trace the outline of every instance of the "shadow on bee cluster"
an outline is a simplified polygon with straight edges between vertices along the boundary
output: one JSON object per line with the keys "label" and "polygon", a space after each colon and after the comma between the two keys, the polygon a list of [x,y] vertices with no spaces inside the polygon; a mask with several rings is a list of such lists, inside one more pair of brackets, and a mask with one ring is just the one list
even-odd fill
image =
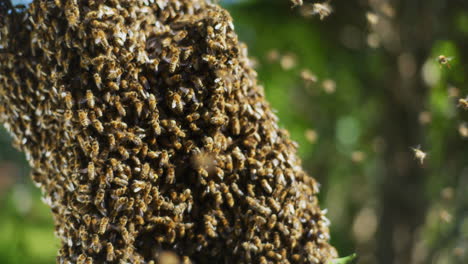
{"label": "shadow on bee cluster", "polygon": [[42,0],[33,2],[24,13],[0,16],[0,120],[13,137],[15,146],[24,152],[32,168],[32,178],[43,191],[45,201],[51,208],[55,220],[56,234],[62,241],[56,263],[164,263],[160,259],[174,258],[168,252],[174,252],[183,263],[325,263],[337,254],[329,244],[329,222],[317,202],[318,183],[303,171],[296,153],[297,146],[290,140],[287,132],[278,128],[276,117],[265,100],[262,87],[256,83],[256,74],[249,66],[246,47],[238,42],[230,15],[217,5],[201,0],[149,0],[143,1],[119,0]]}

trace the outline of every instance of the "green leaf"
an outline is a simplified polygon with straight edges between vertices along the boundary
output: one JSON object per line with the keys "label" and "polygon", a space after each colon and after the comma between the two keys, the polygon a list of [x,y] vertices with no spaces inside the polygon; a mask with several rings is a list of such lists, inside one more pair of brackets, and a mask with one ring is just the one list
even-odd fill
{"label": "green leaf", "polygon": [[357,260],[357,254],[355,253],[349,256],[337,259],[332,260],[327,264],[355,264]]}

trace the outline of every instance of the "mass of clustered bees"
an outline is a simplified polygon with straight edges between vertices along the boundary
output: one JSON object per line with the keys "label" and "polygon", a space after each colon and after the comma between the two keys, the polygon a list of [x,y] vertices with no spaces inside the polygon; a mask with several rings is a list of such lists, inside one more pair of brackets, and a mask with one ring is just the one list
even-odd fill
{"label": "mass of clustered bees", "polygon": [[44,200],[51,208],[55,220],[56,232],[62,243],[56,263],[157,263],[163,252],[174,252],[186,263],[326,263],[337,255],[329,243],[328,221],[317,202],[318,183],[303,171],[296,153],[296,146],[285,131],[278,128],[277,119],[264,98],[262,87],[256,83],[256,73],[250,68],[245,45],[239,43],[229,14],[218,6],[202,0],[88,0],[35,0],[23,13],[8,11],[0,15],[0,120],[13,137],[15,146],[24,151],[31,166],[33,179],[44,192]]}

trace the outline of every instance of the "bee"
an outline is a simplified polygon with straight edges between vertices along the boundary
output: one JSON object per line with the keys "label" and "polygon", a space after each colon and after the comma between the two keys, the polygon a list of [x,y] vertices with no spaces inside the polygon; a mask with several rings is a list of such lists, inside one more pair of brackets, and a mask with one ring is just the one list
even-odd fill
{"label": "bee", "polygon": [[270,208],[263,206],[254,198],[250,197],[246,197],[246,201],[251,209],[252,209],[263,215],[268,216],[272,213]]}
{"label": "bee", "polygon": [[90,181],[93,181],[95,177],[95,167],[93,162],[89,162],[87,167],[88,177]]}
{"label": "bee", "polygon": [[85,224],[85,226],[89,228],[89,227],[91,223],[91,216],[89,214],[85,214],[83,217],[83,221]]}
{"label": "bee", "polygon": [[101,89],[102,80],[100,74],[96,73],[93,76],[95,83],[96,87],[99,89]]}
{"label": "bee", "polygon": [[310,14],[314,15],[318,14],[321,20],[330,15],[333,11],[333,9],[328,2],[324,2],[326,3],[314,3],[312,6],[312,13]]}
{"label": "bee", "polygon": [[279,202],[277,201],[272,197],[268,197],[267,200],[267,202],[271,208],[277,212],[279,212],[281,210],[281,206]]}
{"label": "bee", "polygon": [[91,145],[91,155],[89,155],[93,158],[96,158],[99,154],[99,145],[98,141],[93,141]]}
{"label": "bee", "polygon": [[166,177],[166,182],[167,184],[171,184],[175,183],[175,171],[174,167],[171,166],[167,168]]}
{"label": "bee", "polygon": [[261,185],[265,191],[266,192],[269,194],[271,194],[273,190],[272,189],[272,188],[266,179],[262,179],[261,181]]}
{"label": "bee", "polygon": [[173,38],[174,41],[178,42],[184,39],[187,35],[188,34],[187,31],[183,30],[182,30],[178,32],[177,32]]}
{"label": "bee", "polygon": [[195,77],[193,80],[195,87],[199,88],[200,89],[206,88],[205,87],[201,78],[199,77]]}
{"label": "bee", "polygon": [[228,203],[228,206],[232,208],[234,206],[235,202],[233,197],[231,193],[227,193],[225,194],[227,205]]}
{"label": "bee", "polygon": [[225,118],[223,116],[219,115],[220,116],[214,116],[210,118],[210,123],[216,126],[221,126],[225,124]]}
{"label": "bee", "polygon": [[147,183],[143,181],[138,180],[134,180],[133,185],[132,183],[132,188],[133,192],[137,193],[138,192],[146,188]]}
{"label": "bee", "polygon": [[440,55],[437,59],[437,60],[440,65],[440,67],[445,66],[450,69],[451,68],[450,61],[454,60],[453,59],[453,57],[447,57],[443,55]]}
{"label": "bee", "polygon": [[151,168],[150,167],[149,163],[144,163],[146,164],[143,164],[140,174],[140,176],[142,179],[146,179],[147,178]]}
{"label": "bee", "polygon": [[78,26],[78,23],[80,15],[79,9],[77,4],[76,1],[68,1],[67,3],[66,1],[65,14],[65,15],[68,21],[68,25],[72,28],[74,28]]}
{"label": "bee", "polygon": [[103,218],[102,218],[99,225],[98,234],[102,235],[103,234],[107,231],[108,224],[109,222],[109,218],[105,217]]}
{"label": "bee", "polygon": [[96,130],[98,133],[102,133],[104,130],[104,128],[102,124],[98,119],[94,119],[92,122],[93,126]]}
{"label": "bee", "polygon": [[277,217],[274,213],[274,215],[270,216],[268,219],[266,227],[269,229],[267,230],[272,230],[276,225],[277,221]]}
{"label": "bee", "polygon": [[125,109],[119,101],[116,101],[115,104],[115,106],[117,110],[121,117],[122,115],[122,117],[126,116],[126,111]]}
{"label": "bee", "polygon": [[122,157],[123,160],[125,160],[129,159],[130,155],[128,151],[125,147],[121,146],[119,146],[118,149],[119,152]]}
{"label": "bee", "polygon": [[79,120],[81,125],[84,127],[85,127],[89,126],[90,122],[90,120],[88,118],[88,114],[87,112],[83,110],[79,110],[78,113]]}
{"label": "bee", "polygon": [[88,239],[88,234],[86,230],[86,227],[83,225],[82,224],[79,228],[78,233],[79,236],[82,241],[87,241]]}
{"label": "bee", "polygon": [[191,47],[186,47],[183,52],[182,57],[183,60],[186,60],[192,55],[193,51],[193,47],[189,46]]}
{"label": "bee", "polygon": [[302,6],[303,4],[303,0],[291,0],[292,4],[293,2],[293,7]]}
{"label": "bee", "polygon": [[98,234],[94,234],[92,237],[91,241],[90,248],[93,250],[97,253],[99,253],[101,251],[102,247],[101,242],[100,244],[99,236]]}
{"label": "bee", "polygon": [[[128,198],[126,197],[122,197],[118,198],[114,205],[115,211],[116,213],[119,212],[125,208],[128,202]],[[123,218],[122,216],[121,219]],[[121,225],[124,226],[126,225]]]}
{"label": "bee", "polygon": [[211,220],[212,218],[205,215],[205,231],[208,236],[213,238],[217,237],[216,228],[213,224]]}
{"label": "bee", "polygon": [[113,82],[108,82],[107,81],[106,86],[113,91],[119,91],[120,89],[119,85],[117,83]]}
{"label": "bee", "polygon": [[169,71],[170,73],[174,73],[176,69],[177,65],[178,66],[180,54],[180,50],[178,49],[173,49],[171,59],[170,58]]}
{"label": "bee", "polygon": [[143,104],[142,102],[138,100],[138,102],[137,100],[134,104],[135,106],[135,110],[136,112],[138,117],[140,117],[143,110]]}
{"label": "bee", "polygon": [[460,98],[458,101],[458,106],[459,106],[465,109],[468,109],[468,97],[464,98]]}
{"label": "bee", "polygon": [[307,69],[305,69],[301,71],[301,77],[305,84],[308,85],[312,84],[317,82],[318,80],[317,76],[315,75]]}
{"label": "bee", "polygon": [[94,96],[91,90],[87,90],[86,93],[86,100],[89,108],[94,108],[95,104],[95,101]]}
{"label": "bee", "polygon": [[150,94],[148,98],[148,106],[150,111],[155,111],[157,108],[157,102],[155,97],[154,94]]}
{"label": "bee", "polygon": [[183,111],[183,102],[180,95],[177,93],[173,93],[171,91],[169,96],[171,97],[169,101],[171,102],[171,106],[170,104],[171,109],[177,110],[175,111],[178,113],[182,113]]}
{"label": "bee", "polygon": [[63,92],[63,97],[65,101],[65,106],[66,104],[67,109],[71,110],[73,108],[73,104],[74,105],[72,96],[70,92],[65,92],[64,94]]}
{"label": "bee", "polygon": [[106,256],[106,260],[109,262],[113,262],[116,256],[115,255],[114,248],[112,243],[108,242],[106,246],[107,255]]}
{"label": "bee", "polygon": [[77,259],[76,262],[78,264],[86,264],[86,260],[87,258],[85,254],[80,254]]}
{"label": "bee", "polygon": [[418,159],[421,165],[422,165],[427,156],[427,153],[422,151],[420,147],[419,146],[415,148],[411,148],[413,151],[416,159]]}

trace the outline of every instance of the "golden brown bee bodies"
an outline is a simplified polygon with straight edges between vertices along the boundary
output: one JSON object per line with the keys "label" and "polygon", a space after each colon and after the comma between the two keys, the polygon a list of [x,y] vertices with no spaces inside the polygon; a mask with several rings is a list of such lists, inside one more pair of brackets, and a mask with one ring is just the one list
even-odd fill
{"label": "golden brown bee bodies", "polygon": [[[46,2],[34,1],[20,19],[11,15],[0,15],[1,46],[7,49],[0,56],[0,119],[21,145],[33,169],[33,179],[43,189],[46,203],[52,207],[58,235],[62,243],[57,263],[159,263],[165,249],[178,255],[184,263],[307,263],[307,259],[323,264],[336,256],[336,252],[328,243],[328,223],[317,203],[318,184],[302,170],[296,154],[296,144],[290,140],[286,131],[278,129],[276,117],[263,96],[262,90],[248,61],[246,47],[238,42],[229,14],[219,7],[201,0],[137,1],[89,1],[62,0]],[[18,24],[21,31],[12,33],[12,24]],[[66,31],[57,25],[66,25]]]}

